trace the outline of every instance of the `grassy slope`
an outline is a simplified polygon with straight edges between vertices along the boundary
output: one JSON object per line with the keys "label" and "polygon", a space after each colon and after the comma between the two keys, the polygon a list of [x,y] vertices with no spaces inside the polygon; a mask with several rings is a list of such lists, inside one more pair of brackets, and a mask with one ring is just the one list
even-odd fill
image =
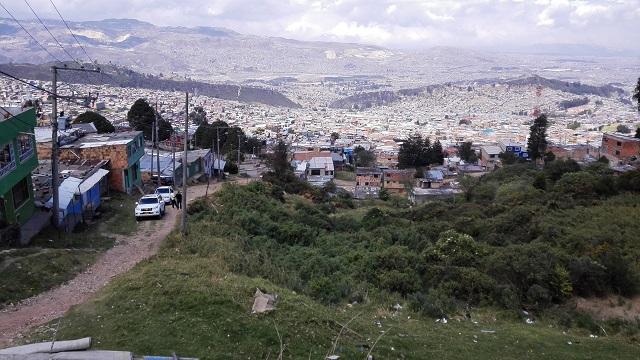
{"label": "grassy slope", "polygon": [[356,178],[355,173],[356,172],[348,171],[336,171],[335,174],[335,178],[339,180],[348,181],[355,181]]}
{"label": "grassy slope", "polygon": [[[364,358],[366,354],[358,351],[362,344],[372,345],[382,330],[390,330],[380,340],[372,353],[378,358],[515,359],[636,359],[640,350],[639,345],[622,336],[591,338],[588,332],[572,330],[565,333],[554,324],[541,321],[531,326],[502,311],[483,310],[472,314],[478,323],[452,320],[446,325],[409,311],[402,300],[389,295],[372,295],[370,301],[363,304],[336,307],[324,306],[307,297],[277,286],[267,280],[235,275],[224,260],[229,253],[238,249],[235,238],[214,238],[206,235],[216,224],[208,219],[202,218],[194,222],[192,238],[186,241],[173,233],[158,256],[137,266],[130,272],[118,278],[94,300],[75,308],[62,319],[57,338],[64,339],[87,336],[94,337],[96,348],[128,350],[140,354],[170,354],[174,351],[180,355],[212,359],[243,358],[276,358],[280,348],[276,325],[286,347],[284,358],[324,358],[341,326],[355,316],[349,328],[359,335],[349,332],[343,333],[337,348],[342,358]],[[256,287],[279,294],[281,299],[275,312],[258,316],[250,314],[253,293]],[[43,327],[34,335],[34,339],[51,339],[52,327]],[[404,309],[394,315],[390,307],[398,301],[405,305]],[[197,254],[203,248],[212,249],[207,255]],[[495,334],[482,333],[482,329],[495,330]]]}
{"label": "grassy slope", "polygon": [[68,234],[60,233],[51,227],[45,229],[33,239],[31,247],[23,249],[8,249],[0,251],[0,305],[18,301],[38,294],[65,282],[71,279],[78,273],[82,271],[97,259],[99,253],[113,246],[114,242],[112,235],[125,235],[135,231],[136,225],[133,215],[134,200],[124,194],[117,194],[103,204],[102,217],[95,225],[85,226],[80,225],[74,233]]}
{"label": "grassy slope", "polygon": [[[587,333],[563,333],[552,325],[544,323],[527,325],[519,321],[494,319],[492,314],[478,314],[479,323],[451,321],[447,324],[440,324],[405,310],[394,316],[392,311],[374,304],[335,308],[319,305],[310,299],[273,285],[265,280],[233,275],[225,271],[217,260],[190,256],[163,257],[140,265],[107,288],[97,299],[74,309],[62,320],[58,334],[59,339],[93,336],[96,349],[127,349],[138,354],[170,354],[174,351],[180,355],[211,359],[276,357],[280,347],[275,329],[276,325],[286,345],[285,358],[323,358],[331,346],[332,340],[346,321],[360,314],[348,327],[363,337],[347,332],[340,339],[338,351],[344,358],[365,358],[358,349],[360,345],[373,343],[382,330],[389,330],[388,335],[382,337],[373,352],[378,358],[398,358],[419,359],[431,357],[453,359],[524,359],[636,359],[640,347],[619,337],[591,339]],[[278,293],[281,299],[275,312],[261,316],[250,315],[253,293],[257,287]],[[35,338],[50,339],[54,326],[40,329]],[[482,333],[481,329],[496,330],[495,334]],[[377,319],[383,327],[375,325]]]}

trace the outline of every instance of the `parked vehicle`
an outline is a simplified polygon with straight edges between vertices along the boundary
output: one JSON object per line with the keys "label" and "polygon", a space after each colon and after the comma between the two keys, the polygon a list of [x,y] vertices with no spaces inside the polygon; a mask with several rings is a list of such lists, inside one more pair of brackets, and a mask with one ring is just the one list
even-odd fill
{"label": "parked vehicle", "polygon": [[175,193],[172,187],[170,186],[160,186],[162,187],[158,187],[155,191],[155,194],[160,195],[163,199],[166,205],[167,204],[171,204],[172,200],[176,199],[175,198]]}
{"label": "parked vehicle", "polygon": [[137,220],[144,217],[155,217],[159,219],[163,217],[165,213],[165,202],[162,196],[157,194],[149,194],[151,195],[146,195],[140,198],[138,202],[136,202],[135,215]]}

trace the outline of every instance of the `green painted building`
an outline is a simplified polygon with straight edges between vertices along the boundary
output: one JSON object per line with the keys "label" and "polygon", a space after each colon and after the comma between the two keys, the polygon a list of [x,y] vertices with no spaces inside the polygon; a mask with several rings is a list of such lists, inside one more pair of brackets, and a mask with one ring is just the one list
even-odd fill
{"label": "green painted building", "polygon": [[11,108],[0,111],[0,229],[13,224],[22,225],[28,221],[35,209],[31,173],[38,165],[34,132],[36,124],[36,115],[34,107],[25,110],[18,108]]}

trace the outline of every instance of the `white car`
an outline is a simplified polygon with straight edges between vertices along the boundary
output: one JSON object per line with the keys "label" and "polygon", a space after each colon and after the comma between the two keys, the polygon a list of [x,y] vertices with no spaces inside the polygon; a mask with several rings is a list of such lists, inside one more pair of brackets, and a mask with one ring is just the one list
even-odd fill
{"label": "white car", "polygon": [[155,217],[159,219],[162,218],[165,212],[165,204],[164,200],[161,195],[155,194],[149,194],[151,195],[146,195],[140,198],[136,205],[135,212],[135,216],[137,220],[144,217]]}
{"label": "white car", "polygon": [[155,191],[155,194],[160,195],[163,199],[166,205],[167,204],[171,204],[172,200],[176,199],[175,198],[175,193],[172,187],[170,186],[160,186],[162,187],[158,187]]}

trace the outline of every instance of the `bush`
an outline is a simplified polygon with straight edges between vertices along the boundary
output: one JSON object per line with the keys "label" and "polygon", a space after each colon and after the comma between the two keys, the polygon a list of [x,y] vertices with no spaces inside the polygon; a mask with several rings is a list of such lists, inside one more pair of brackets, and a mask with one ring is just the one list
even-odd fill
{"label": "bush", "polygon": [[595,196],[596,185],[598,181],[598,178],[592,174],[587,172],[573,172],[563,174],[561,178],[556,183],[554,186],[554,191],[562,194],[566,194],[574,198],[587,198]]}
{"label": "bush", "polygon": [[580,171],[580,166],[576,161],[571,159],[565,160],[556,160],[545,164],[544,171],[547,175],[552,181],[556,181],[560,179],[563,175],[567,173],[576,172]]}

